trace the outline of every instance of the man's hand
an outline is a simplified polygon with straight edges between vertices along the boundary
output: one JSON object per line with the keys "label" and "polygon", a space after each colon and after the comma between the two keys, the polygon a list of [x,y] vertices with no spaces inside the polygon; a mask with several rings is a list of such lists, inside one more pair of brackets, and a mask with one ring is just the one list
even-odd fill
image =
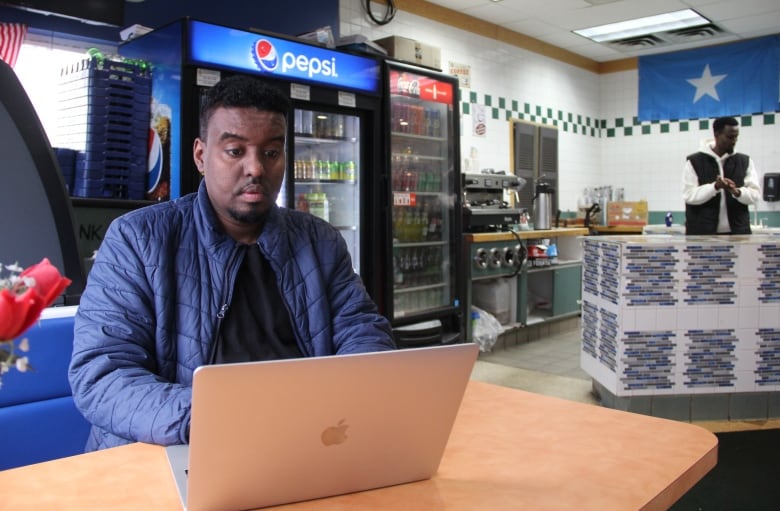
{"label": "man's hand", "polygon": [[723,178],[719,176],[715,182],[715,188],[718,190],[722,189],[726,189],[731,195],[738,198],[741,194],[739,187],[737,187],[734,181],[728,178]]}

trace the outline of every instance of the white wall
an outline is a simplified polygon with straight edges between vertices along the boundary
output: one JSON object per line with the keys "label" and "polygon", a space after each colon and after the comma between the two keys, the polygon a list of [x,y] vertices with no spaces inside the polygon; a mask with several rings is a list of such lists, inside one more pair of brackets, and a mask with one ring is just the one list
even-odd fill
{"label": "white wall", "polygon": [[[661,133],[661,124],[644,123],[633,127],[631,135],[625,135],[623,128],[616,128],[613,137],[607,137],[607,128],[615,128],[617,118],[630,127],[637,112],[637,71],[630,71],[600,75],[509,45],[401,11],[390,24],[382,26],[374,24],[365,13],[363,0],[340,0],[340,35],[362,34],[372,40],[393,35],[412,38],[440,48],[444,73],[448,71],[450,61],[471,66],[471,89],[461,89],[461,103],[471,103],[470,93],[476,93],[476,104],[485,104],[488,95],[495,108],[499,97],[505,98],[512,117],[511,101],[518,101],[521,113],[528,102],[532,114],[541,106],[542,117],[524,115],[525,119],[548,124],[557,123],[559,130],[559,204],[562,211],[576,211],[578,197],[584,188],[607,185],[624,188],[626,200],[648,199],[650,211],[682,211],[684,206],[680,197],[680,176],[686,156],[697,149],[701,140],[710,136],[711,130],[699,130],[698,121],[689,121],[690,131],[681,133],[678,123],[669,123],[669,133]],[[478,151],[480,168],[510,170],[509,127],[506,109],[499,109],[499,119],[493,119],[489,108],[487,137],[481,138],[471,135],[471,114],[462,116],[461,158],[467,158],[472,147]],[[751,116],[752,126],[741,127],[738,149],[754,157],[760,173],[779,171],[780,113],[775,124],[765,125],[763,115]],[[780,211],[780,203],[766,203],[761,201],[759,210]],[[564,122],[572,114],[576,122],[565,125],[558,118],[562,112]],[[385,11],[381,4],[372,4],[377,15]],[[641,134],[643,126],[649,126],[650,134]],[[550,120],[546,115],[549,108],[554,112]],[[590,130],[604,123],[605,129]]]}

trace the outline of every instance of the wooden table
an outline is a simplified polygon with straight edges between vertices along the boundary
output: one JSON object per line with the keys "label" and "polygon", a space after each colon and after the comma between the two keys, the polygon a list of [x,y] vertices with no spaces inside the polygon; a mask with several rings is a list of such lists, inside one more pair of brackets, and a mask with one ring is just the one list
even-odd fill
{"label": "wooden table", "polygon": [[589,229],[582,227],[560,227],[543,230],[509,231],[476,233],[464,233],[463,238],[466,242],[473,243],[486,242],[513,241],[519,238],[523,240],[568,237],[584,236],[589,234]]}
{"label": "wooden table", "polygon": [[[437,475],[431,480],[289,505],[292,509],[407,509],[488,510],[519,509],[548,510],[636,510],[667,509],[717,464],[717,437],[699,426],[573,402],[479,382],[471,380]],[[135,444],[0,472],[3,509],[112,510],[181,510],[178,497],[162,446]]]}

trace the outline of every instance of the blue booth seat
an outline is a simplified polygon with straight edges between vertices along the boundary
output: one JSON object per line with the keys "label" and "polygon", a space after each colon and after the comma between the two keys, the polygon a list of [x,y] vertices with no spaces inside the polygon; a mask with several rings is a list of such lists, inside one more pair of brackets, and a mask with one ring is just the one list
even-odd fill
{"label": "blue booth seat", "polygon": [[0,465],[1,470],[82,453],[89,433],[90,425],[76,409],[72,397],[71,389],[67,379],[67,371],[72,352],[73,336],[73,322],[77,306],[50,307],[43,312],[39,322],[22,336],[29,339],[29,351],[27,355],[33,370],[22,373],[13,370],[3,375],[0,390]]}

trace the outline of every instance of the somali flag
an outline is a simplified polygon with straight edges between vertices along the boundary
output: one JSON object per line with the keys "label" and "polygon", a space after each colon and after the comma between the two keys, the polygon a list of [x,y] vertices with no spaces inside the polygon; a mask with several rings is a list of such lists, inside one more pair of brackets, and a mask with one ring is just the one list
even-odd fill
{"label": "somali flag", "polygon": [[726,115],[734,116],[778,111],[780,106],[780,36],[769,36],[737,43],[643,57],[639,58],[639,82],[638,115],[640,121],[657,120],[711,118]]}

